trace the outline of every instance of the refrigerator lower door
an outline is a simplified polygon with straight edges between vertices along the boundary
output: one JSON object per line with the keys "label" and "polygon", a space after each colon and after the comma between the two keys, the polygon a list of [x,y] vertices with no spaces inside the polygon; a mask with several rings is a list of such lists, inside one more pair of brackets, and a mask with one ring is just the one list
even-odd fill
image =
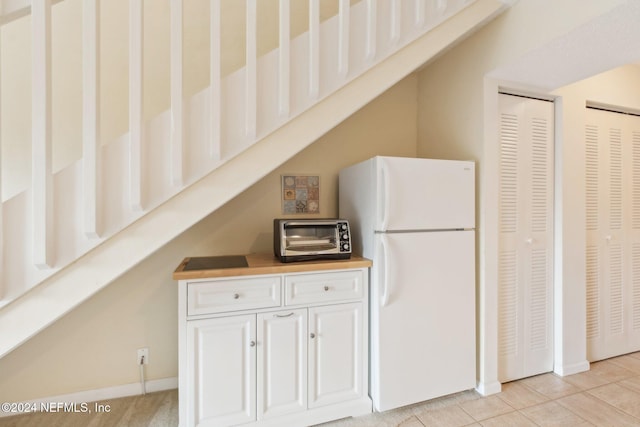
{"label": "refrigerator lower door", "polygon": [[475,387],[476,377],[474,230],[402,233],[379,233],[375,235],[375,250],[371,288],[371,394],[375,410],[384,411]]}

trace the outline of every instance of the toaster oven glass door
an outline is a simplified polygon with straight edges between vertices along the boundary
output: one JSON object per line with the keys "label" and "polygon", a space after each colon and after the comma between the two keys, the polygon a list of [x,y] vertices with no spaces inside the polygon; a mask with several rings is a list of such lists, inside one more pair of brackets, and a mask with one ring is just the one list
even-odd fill
{"label": "toaster oven glass door", "polygon": [[338,247],[337,236],[337,231],[335,225],[326,225],[328,226],[300,227],[287,227],[285,231],[286,235],[286,250],[296,252],[321,252],[330,250],[334,250]]}

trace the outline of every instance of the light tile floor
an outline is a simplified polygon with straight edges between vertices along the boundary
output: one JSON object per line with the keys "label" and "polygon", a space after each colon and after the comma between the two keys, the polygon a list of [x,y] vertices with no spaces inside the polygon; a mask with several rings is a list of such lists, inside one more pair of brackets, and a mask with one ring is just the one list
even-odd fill
{"label": "light tile floor", "polygon": [[474,426],[496,427],[531,426],[553,427],[584,426],[606,426],[611,427],[640,426],[640,352],[593,363],[589,371],[565,377],[559,377],[552,373],[544,374],[509,383],[503,384],[501,393],[484,397],[473,391],[468,391],[382,413],[376,413],[356,418],[350,418],[322,424],[322,427],[420,427],[424,426],[447,427]]}

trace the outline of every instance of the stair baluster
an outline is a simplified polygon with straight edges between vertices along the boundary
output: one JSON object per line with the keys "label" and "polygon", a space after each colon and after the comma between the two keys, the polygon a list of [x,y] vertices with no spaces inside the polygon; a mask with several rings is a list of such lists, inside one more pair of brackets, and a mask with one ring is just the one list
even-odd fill
{"label": "stair baluster", "polygon": [[145,203],[144,184],[145,158],[144,147],[143,98],[144,89],[143,72],[143,0],[130,0],[129,7],[129,29],[130,33],[129,48],[129,180],[130,202],[132,209],[136,211],[143,211]]}
{"label": "stair baluster", "polygon": [[221,93],[222,89],[221,76],[221,0],[211,0],[210,9],[210,77],[209,100],[210,105],[209,146],[209,153],[211,158],[215,161],[220,161],[222,157],[221,150],[221,137],[222,133],[221,128]]}
{"label": "stair baluster", "polygon": [[290,0],[280,0],[279,5],[279,36],[278,71],[278,113],[281,118],[287,118],[290,113],[290,22]]}
{"label": "stair baluster", "polygon": [[45,269],[53,266],[53,190],[51,133],[52,129],[51,88],[51,2],[47,0],[33,0],[31,8],[32,56],[32,190],[33,246],[33,262],[39,269]]}
{"label": "stair baluster", "polygon": [[256,138],[257,134],[257,5],[256,0],[246,0],[246,39],[245,92],[245,135],[252,141]]}
{"label": "stair baluster", "polygon": [[170,7],[171,32],[170,39],[170,61],[171,73],[170,71],[171,111],[171,180],[173,185],[180,188],[184,185],[184,130],[183,121],[184,117],[183,98],[183,0],[171,0]]}
{"label": "stair baluster", "polygon": [[83,40],[82,63],[83,82],[82,91],[82,126],[83,130],[82,137],[82,174],[83,188],[82,192],[84,225],[84,234],[90,238],[98,238],[100,234],[99,218],[100,206],[99,202],[101,193],[99,185],[100,157],[100,144],[98,130],[98,111],[99,106],[98,89],[99,65],[98,61],[99,55],[99,17],[97,0],[83,0]]}

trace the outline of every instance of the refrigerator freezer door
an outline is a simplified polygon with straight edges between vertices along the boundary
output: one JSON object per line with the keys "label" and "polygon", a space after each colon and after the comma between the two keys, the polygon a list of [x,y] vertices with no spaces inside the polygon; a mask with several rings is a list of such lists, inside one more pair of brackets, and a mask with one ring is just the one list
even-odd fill
{"label": "refrigerator freezer door", "polygon": [[474,230],[410,233],[379,233],[375,235],[376,246],[371,288],[371,395],[376,411],[387,410],[475,387],[476,376],[475,313],[475,281]]}
{"label": "refrigerator freezer door", "polygon": [[378,157],[376,184],[378,189],[376,231],[456,229],[470,229],[475,227],[475,166],[473,162],[444,160],[387,157]]}

